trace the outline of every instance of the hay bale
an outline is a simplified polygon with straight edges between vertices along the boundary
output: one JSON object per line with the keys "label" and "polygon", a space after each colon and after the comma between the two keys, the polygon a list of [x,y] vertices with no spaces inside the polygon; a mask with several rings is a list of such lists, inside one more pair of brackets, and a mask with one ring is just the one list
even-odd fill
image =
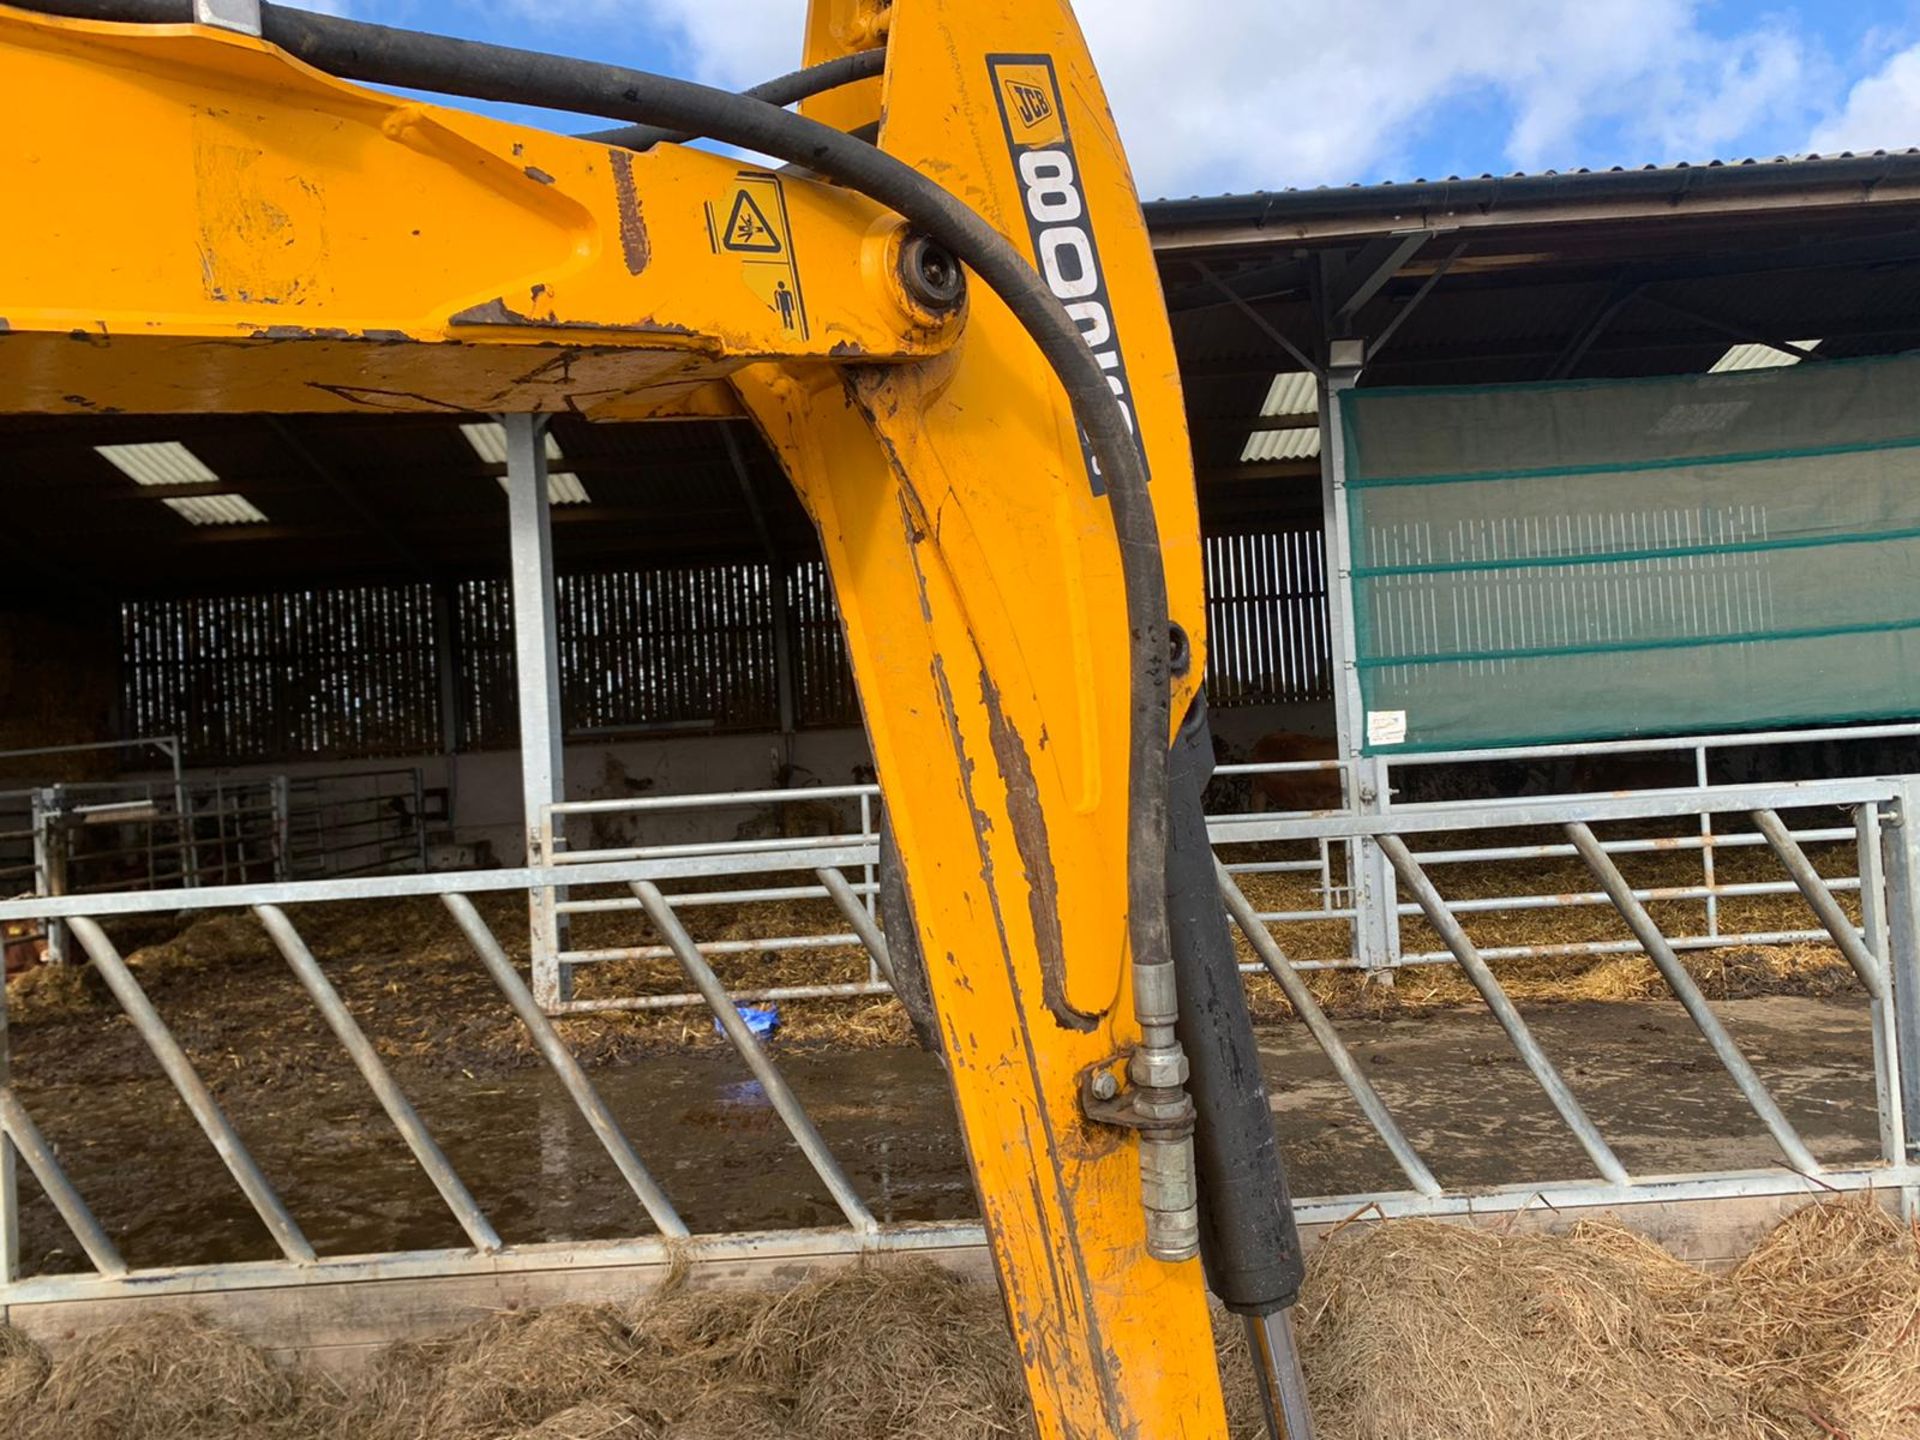
{"label": "hay bale", "polygon": [[540,1425],[561,1413],[616,1396],[635,1354],[627,1327],[619,1315],[607,1307],[563,1306],[539,1312],[513,1312],[494,1317],[438,1351],[437,1381],[412,1421],[389,1433],[426,1439],[507,1436]]}
{"label": "hay bale", "polygon": [[[1566,1236],[1515,1236],[1414,1220],[1348,1229],[1311,1260],[1298,1318],[1321,1440],[1441,1440],[1518,1434],[1536,1440],[1906,1440],[1920,1434],[1920,1249],[1914,1232],[1867,1203],[1814,1205],[1785,1222],[1729,1277],[1713,1277],[1615,1225],[1582,1225]],[[398,1346],[341,1394],[286,1376],[250,1347],[188,1317],[159,1317],[84,1340],[52,1365],[25,1339],[0,1327],[0,1436],[33,1440],[591,1440],[1026,1440],[1033,1427],[1000,1297],[922,1261],[886,1261],[825,1275],[779,1292],[693,1292],[677,1286],[629,1308],[575,1306],[495,1317],[441,1343]],[[1265,1435],[1240,1321],[1215,1314],[1233,1440]]]}
{"label": "hay bale", "polygon": [[667,1440],[794,1440],[831,1434],[838,1440],[1015,1440],[1030,1433],[1023,1387],[998,1296],[924,1262],[870,1264],[771,1294],[670,1291],[624,1311],[606,1307],[575,1307],[498,1317],[440,1345],[396,1351],[334,1425],[333,1433],[386,1440]]}
{"label": "hay bale", "polygon": [[1807,1432],[1808,1422],[1852,1440],[1911,1440],[1920,1433],[1920,1247],[1913,1227],[1899,1223],[1871,1201],[1847,1201],[1810,1206],[1781,1224],[1728,1278],[1727,1322],[1714,1342],[1726,1361],[1741,1368],[1769,1418],[1787,1434]]}
{"label": "hay bale", "polygon": [[840,1435],[859,1440],[979,1440],[1026,1434],[1025,1399],[998,1296],[928,1264],[862,1266],[831,1279],[801,1285],[772,1300],[753,1320],[736,1363],[743,1373],[764,1380],[780,1396],[798,1434]]}
{"label": "hay bale", "polygon": [[512,1440],[666,1440],[662,1432],[621,1405],[602,1402],[588,1402],[565,1410],[530,1428],[515,1433]]}
{"label": "hay bale", "polygon": [[0,1432],[15,1434],[22,1429],[50,1369],[44,1352],[31,1339],[8,1326],[0,1325]]}
{"label": "hay bale", "polygon": [[1674,1321],[1704,1305],[1712,1282],[1656,1248],[1589,1231],[1561,1239],[1500,1235],[1430,1222],[1402,1221],[1336,1240],[1318,1253],[1302,1303],[1303,1344],[1312,1396],[1325,1434],[1351,1440],[1456,1440],[1462,1436],[1526,1435],[1535,1440],[1701,1440],[1752,1435],[1737,1375],[1691,1347],[1692,1329]]}
{"label": "hay bale", "polygon": [[17,1435],[23,1440],[240,1440],[249,1440],[299,1420],[303,1396],[293,1377],[246,1343],[188,1313],[153,1315],[82,1338],[51,1369]]}

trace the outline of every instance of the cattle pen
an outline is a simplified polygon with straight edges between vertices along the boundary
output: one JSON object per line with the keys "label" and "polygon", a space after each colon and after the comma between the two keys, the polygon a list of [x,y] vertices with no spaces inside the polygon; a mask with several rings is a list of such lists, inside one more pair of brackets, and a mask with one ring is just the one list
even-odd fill
{"label": "cattle pen", "polygon": [[[1110,905],[1139,848],[1097,828],[1134,783],[1104,710],[1155,646],[1196,697],[1180,736],[1211,734],[1190,827],[1206,915],[1224,914],[1309,1268],[1296,1313],[1321,1440],[1440,1440],[1483,1431],[1557,1439],[1904,1440],[1920,1431],[1920,823],[1920,411],[1920,152],[1157,200],[1144,209],[1180,398],[1155,431],[1191,448],[1198,501],[1157,584],[1190,591],[1194,630],[1132,627],[1123,669],[1087,637],[1133,603],[1121,570],[1044,579],[1117,601],[1037,626],[1032,598],[947,594],[953,571],[847,560],[862,532],[808,487],[779,425],[825,391],[747,405],[765,347],[659,400],[508,406],[357,388],[316,408],[0,404],[0,491],[13,543],[0,592],[0,1431],[28,1440],[277,1438],[996,1440],[1049,1429],[1021,1382],[1044,1368],[1008,1279],[1009,1230],[982,1188],[1027,1142],[987,1147],[961,1099],[1043,1070],[973,1065],[950,999],[989,975],[979,955],[925,954],[915,907],[979,936],[1033,930],[1046,1039],[1077,1044],[1101,1023],[1063,968],[1062,913],[1139,957]],[[869,217],[855,250],[914,281],[891,311],[803,296],[794,227],[855,213],[813,173],[731,170],[692,254],[741,268],[716,295],[835,373],[831,425],[906,423],[872,396],[879,334],[919,366],[966,294],[954,256]],[[1085,1173],[1137,1144],[1140,1251],[1174,1267],[1181,1120],[1126,1107],[1197,1084],[1148,1003],[1132,1057],[1071,1070],[1072,1133],[1032,1127]],[[900,774],[934,702],[880,706],[874,654],[946,705],[972,851],[918,855]],[[1214,1335],[1233,1437],[1262,1436],[1274,1361],[1216,1306]],[[617,226],[580,253],[643,284],[655,261],[631,176],[658,136],[616,154]],[[1064,708],[1022,739],[983,658],[1002,642]],[[1112,479],[1073,409],[997,431]],[[916,496],[895,506],[911,541],[1020,565]],[[454,146],[384,91],[379,144],[417,161]],[[900,660],[886,629],[914,600],[968,643]],[[599,355],[555,322],[552,363],[501,384],[585,386]],[[514,149],[506,181],[559,214],[565,181]],[[951,679],[973,667],[985,741],[966,754]],[[1056,122],[1033,57],[993,55],[1023,76],[1029,126]],[[1060,1298],[1123,1290],[1046,1259]],[[1118,394],[1152,390],[1113,344],[1100,363]],[[539,329],[501,299],[460,323]],[[692,333],[654,316],[627,331],[678,346]],[[848,72],[877,105],[879,62],[858,51]],[[1034,551],[1085,539],[1068,508]],[[1068,173],[1023,151],[1027,189]],[[972,784],[1009,776],[997,822]]]}

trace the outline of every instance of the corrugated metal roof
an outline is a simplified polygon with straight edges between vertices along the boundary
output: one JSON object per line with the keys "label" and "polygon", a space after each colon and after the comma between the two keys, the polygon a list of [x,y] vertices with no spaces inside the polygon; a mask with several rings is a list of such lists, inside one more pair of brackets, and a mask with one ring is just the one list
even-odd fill
{"label": "corrugated metal roof", "polygon": [[1260,411],[1261,417],[1273,417],[1317,414],[1319,409],[1318,381],[1308,372],[1284,372],[1276,375]]}
{"label": "corrugated metal roof", "polygon": [[1297,429],[1253,433],[1249,438],[1240,457],[1243,463],[1270,461],[1315,459],[1321,455],[1321,432],[1316,426]]}
{"label": "corrugated metal roof", "polygon": [[1213,223],[1283,224],[1289,220],[1376,212],[1382,209],[1436,209],[1536,204],[1570,200],[1763,192],[1831,184],[1920,183],[1920,147],[1825,155],[1815,154],[1595,169],[1420,179],[1151,200],[1144,206],[1150,227]]}
{"label": "corrugated metal roof", "polygon": [[[1240,456],[1242,463],[1314,459],[1321,454],[1321,434],[1318,426],[1304,426],[1296,429],[1262,430],[1250,434]],[[1319,391],[1317,377],[1305,372],[1283,372],[1274,377],[1260,412],[1263,418],[1316,416],[1319,411]]]}

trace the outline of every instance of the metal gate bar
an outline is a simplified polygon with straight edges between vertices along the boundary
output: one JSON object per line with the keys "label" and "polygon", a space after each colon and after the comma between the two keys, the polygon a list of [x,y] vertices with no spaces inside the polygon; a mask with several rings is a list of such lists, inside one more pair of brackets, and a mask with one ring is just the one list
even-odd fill
{"label": "metal gate bar", "polygon": [[898,990],[889,947],[875,917],[861,902],[853,887],[838,870],[824,868],[816,872],[828,894],[852,926],[871,957],[874,965],[889,987]]}
{"label": "metal gate bar", "polygon": [[1706,998],[1589,827],[1575,821],[1564,829],[1612,900],[1645,951],[1746,1100],[1770,1132],[1791,1166],[1804,1175],[1817,1174],[1821,1168],[1752,1066],[1708,1004]]}
{"label": "metal gate bar", "polygon": [[696,947],[661,892],[652,883],[641,881],[632,886],[651,920],[677,955],[690,981],[697,987],[732,1045],[766,1092],[779,1117],[851,1226],[860,1233],[874,1233],[879,1227],[791,1088],[757,1041],[731,996]]}
{"label": "metal gate bar", "polygon": [[1888,869],[1882,843],[1898,833],[1890,827],[1883,828],[1885,805],[1869,803],[1857,807],[1856,820],[1858,865],[1861,882],[1862,936],[1881,974],[1889,979],[1870,1009],[1875,1060],[1874,1083],[1882,1156],[1888,1165],[1900,1165],[1906,1162],[1905,1123],[1899,1074],[1900,1064],[1893,1003],[1895,969],[1889,935],[1887,881]]}
{"label": "metal gate bar", "polygon": [[1860,934],[1835,901],[1832,887],[1822,878],[1778,815],[1769,808],[1752,811],[1752,819],[1790,875],[1807,903],[1852,966],[1868,994],[1877,1000],[1884,990],[1884,980],[1876,960],[1865,947]]}
{"label": "metal gate bar", "polygon": [[288,1260],[309,1265],[317,1258],[311,1245],[205,1085],[104,932],[92,918],[74,917],[69,923],[104,980],[200,1126]]}
{"label": "metal gate bar", "polygon": [[1416,896],[1429,924],[1439,933],[1562,1118],[1605,1179],[1622,1186],[1631,1182],[1629,1174],[1587,1115],[1471,941],[1398,834],[1381,833],[1376,838],[1394,871]]}
{"label": "metal gate bar", "polygon": [[681,1239],[691,1234],[672,1204],[633,1149],[609,1109],[561,1039],[487,925],[465,894],[447,893],[442,900],[555,1073],[655,1226],[665,1235]]}
{"label": "metal gate bar", "polygon": [[[101,1275],[118,1276],[128,1274],[128,1266],[59,1163],[56,1154],[10,1088],[0,1088],[0,1143],[2,1149],[8,1142],[17,1147],[47,1196],[94,1267]],[[11,1279],[10,1271],[17,1266],[17,1237],[12,1230],[12,1215],[0,1216],[0,1278]]]}
{"label": "metal gate bar", "polygon": [[1328,1016],[1302,980],[1231,875],[1215,860],[1216,878],[1230,914],[1309,1031],[1415,1190],[1425,1196],[1439,1196],[1444,1190],[1393,1117],[1387,1105],[1358,1066]]}
{"label": "metal gate bar", "polygon": [[416,1159],[478,1251],[489,1254],[504,1248],[499,1236],[430,1133],[411,1103],[397,1084],[284,912],[274,906],[258,906],[253,910],[357,1068]]}

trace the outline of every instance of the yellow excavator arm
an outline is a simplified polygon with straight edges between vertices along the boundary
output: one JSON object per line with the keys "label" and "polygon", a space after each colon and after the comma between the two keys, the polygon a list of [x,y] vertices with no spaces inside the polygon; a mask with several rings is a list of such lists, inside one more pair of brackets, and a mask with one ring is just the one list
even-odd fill
{"label": "yellow excavator arm", "polygon": [[[1298,1252],[1199,814],[1203,597],[1196,495],[1170,330],[1132,178],[1084,41],[1064,0],[814,0],[804,37],[807,73],[856,76],[791,112],[677,82],[234,0],[67,0],[0,10],[0,127],[10,154],[8,220],[0,229],[0,412],[573,412],[589,419],[747,415],[769,441],[820,529],[900,855],[908,933],[889,933],[927,990],[1040,1431],[1046,1437],[1221,1437],[1227,1433],[1202,1269],[1269,1341],[1298,1281]],[[368,88],[369,83],[524,101],[714,137],[776,158],[749,164],[631,130],[593,139],[556,135]]]}

